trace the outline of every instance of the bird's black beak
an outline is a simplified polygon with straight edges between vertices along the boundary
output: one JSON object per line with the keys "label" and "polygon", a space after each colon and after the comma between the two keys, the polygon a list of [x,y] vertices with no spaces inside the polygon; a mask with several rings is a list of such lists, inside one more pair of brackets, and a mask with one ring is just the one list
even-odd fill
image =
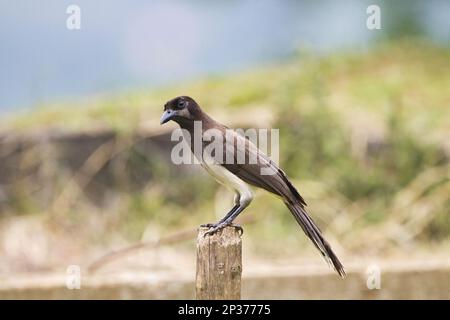
{"label": "bird's black beak", "polygon": [[168,109],[169,110],[165,110],[161,118],[160,123],[161,125],[167,122],[173,118],[174,114],[174,112],[172,110]]}

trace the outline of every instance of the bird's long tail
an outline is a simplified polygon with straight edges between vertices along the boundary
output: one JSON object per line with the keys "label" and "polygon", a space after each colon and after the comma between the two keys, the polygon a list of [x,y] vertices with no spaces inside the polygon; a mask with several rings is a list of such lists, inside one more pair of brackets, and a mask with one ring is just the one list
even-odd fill
{"label": "bird's long tail", "polygon": [[341,277],[345,277],[345,272],[343,266],[331,248],[329,244],[324,238],[320,230],[316,225],[310,216],[309,216],[301,203],[295,203],[285,202],[286,205],[292,213],[299,224],[307,236],[309,237],[325,259],[336,271]]}

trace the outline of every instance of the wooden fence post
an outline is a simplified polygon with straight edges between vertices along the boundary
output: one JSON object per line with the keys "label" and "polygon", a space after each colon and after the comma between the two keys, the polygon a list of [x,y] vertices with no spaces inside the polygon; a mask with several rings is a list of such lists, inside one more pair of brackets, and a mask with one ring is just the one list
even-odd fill
{"label": "wooden fence post", "polygon": [[240,230],[232,226],[229,226],[212,235],[203,236],[210,229],[205,227],[200,227],[197,240],[197,257],[196,280],[196,299],[201,300],[218,300],[241,299],[241,293],[242,254],[242,246]]}

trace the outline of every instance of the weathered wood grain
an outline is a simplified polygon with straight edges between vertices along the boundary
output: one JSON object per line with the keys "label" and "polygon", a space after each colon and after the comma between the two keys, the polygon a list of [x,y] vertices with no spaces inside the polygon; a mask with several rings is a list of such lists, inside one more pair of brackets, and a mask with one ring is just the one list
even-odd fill
{"label": "weathered wood grain", "polygon": [[241,299],[241,293],[242,255],[242,245],[240,231],[236,228],[231,226],[223,229],[212,235],[205,235],[209,228],[200,227],[198,234],[197,245],[196,295],[196,299],[201,300],[218,300]]}

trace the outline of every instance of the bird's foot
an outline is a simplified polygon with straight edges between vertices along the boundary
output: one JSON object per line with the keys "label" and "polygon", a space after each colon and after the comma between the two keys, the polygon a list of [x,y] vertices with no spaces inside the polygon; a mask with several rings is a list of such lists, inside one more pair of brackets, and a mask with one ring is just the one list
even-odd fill
{"label": "bird's foot", "polygon": [[236,228],[238,231],[240,236],[242,236],[244,232],[243,228],[239,225],[233,224],[231,225]]}
{"label": "bird's foot", "polygon": [[205,224],[201,224],[200,227],[205,227],[210,228],[215,226],[218,224],[211,223],[207,223]]}
{"label": "bird's foot", "polygon": [[204,236],[211,235],[215,234],[215,233],[224,228],[228,226],[232,226],[236,228],[239,232],[241,237],[243,234],[243,228],[239,225],[235,225],[231,222],[223,221],[225,222],[220,222],[216,224],[208,224],[202,225],[202,226],[211,228],[210,229],[210,230],[205,233]]}

